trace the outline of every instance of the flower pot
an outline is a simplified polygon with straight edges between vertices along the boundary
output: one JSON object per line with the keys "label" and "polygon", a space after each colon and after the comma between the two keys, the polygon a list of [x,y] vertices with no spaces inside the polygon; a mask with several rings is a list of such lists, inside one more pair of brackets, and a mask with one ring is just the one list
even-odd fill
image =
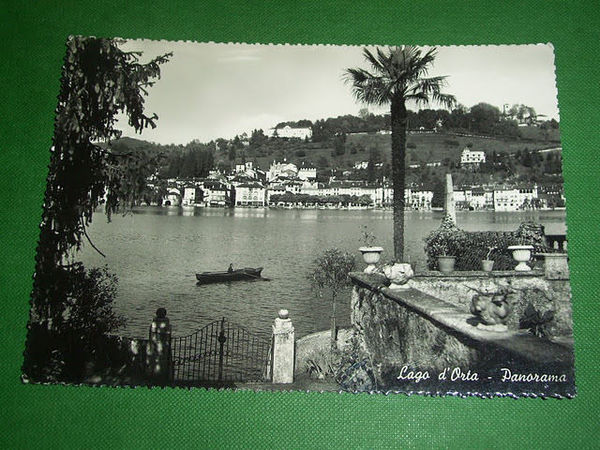
{"label": "flower pot", "polygon": [[376,264],[379,263],[383,249],[382,247],[362,247],[358,249],[362,253],[363,259],[367,266],[364,270],[365,273],[373,273],[376,269]]}
{"label": "flower pot", "polygon": [[454,271],[454,269],[456,257],[452,256],[447,256],[443,255],[445,256],[438,256],[438,267],[441,272],[446,273],[450,273]]}
{"label": "flower pot", "polygon": [[493,260],[489,260],[485,259],[483,260],[482,261],[482,270],[486,272],[491,272],[493,269],[494,262]]}
{"label": "flower pot", "polygon": [[516,245],[512,246],[508,246],[508,250],[511,250],[513,254],[513,259],[519,263],[514,269],[516,271],[530,271],[531,269],[526,263],[531,259],[531,255],[534,248],[532,245]]}

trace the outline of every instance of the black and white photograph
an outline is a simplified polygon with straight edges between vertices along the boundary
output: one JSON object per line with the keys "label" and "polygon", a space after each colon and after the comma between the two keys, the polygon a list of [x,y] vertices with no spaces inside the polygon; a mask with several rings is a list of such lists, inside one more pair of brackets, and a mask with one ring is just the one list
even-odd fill
{"label": "black and white photograph", "polygon": [[570,398],[575,396],[574,343],[558,95],[552,44],[444,46],[382,45],[288,45],[139,40],[74,36],[67,38],[56,108],[45,190],[22,371],[24,383],[108,386],[152,386],[251,390]]}

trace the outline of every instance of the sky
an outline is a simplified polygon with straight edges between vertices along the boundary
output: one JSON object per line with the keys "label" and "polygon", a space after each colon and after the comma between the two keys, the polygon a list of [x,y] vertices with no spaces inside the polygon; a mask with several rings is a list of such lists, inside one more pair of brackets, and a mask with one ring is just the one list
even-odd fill
{"label": "sky", "polygon": [[[185,144],[195,139],[205,143],[220,137],[227,138],[256,129],[266,130],[283,121],[314,120],[348,114],[356,115],[365,106],[353,98],[350,85],[343,83],[344,70],[351,67],[368,68],[359,46],[227,44],[134,40],[120,46],[125,50],[138,50],[143,52],[141,63],[163,53],[174,52],[169,62],[161,66],[161,79],[150,89],[145,105],[147,114],[156,113],[159,117],[157,129],[146,129],[140,136],[127,126],[126,121],[120,119],[119,124],[125,135],[163,144]],[[552,45],[539,45],[503,46],[456,46],[440,47],[429,76],[447,75],[445,92],[454,95],[459,103],[469,107],[482,101],[501,108],[505,104],[523,104],[534,107],[537,113],[559,120]],[[369,111],[377,114],[390,112],[387,108],[369,107]],[[441,107],[432,103],[431,108]]]}

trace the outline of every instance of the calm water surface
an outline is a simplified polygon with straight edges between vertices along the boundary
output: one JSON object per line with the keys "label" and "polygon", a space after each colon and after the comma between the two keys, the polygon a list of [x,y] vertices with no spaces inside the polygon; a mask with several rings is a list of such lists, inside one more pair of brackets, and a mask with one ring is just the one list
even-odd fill
{"label": "calm water surface", "polygon": [[[385,248],[383,261],[392,259],[392,211],[364,210],[360,211],[251,209],[201,209],[186,211],[176,208],[149,208],[139,208],[127,216],[115,216],[109,224],[102,213],[96,213],[89,233],[96,246],[107,255],[104,259],[88,245],[79,254],[87,267],[107,265],[119,278],[118,295],[115,308],[129,319],[121,334],[132,336],[146,336],[149,324],[158,306],[167,308],[175,335],[187,335],[209,322],[223,316],[265,336],[270,334],[271,325],[280,307],[289,309],[297,337],[328,328],[331,305],[327,299],[315,298],[306,279],[312,260],[326,248],[336,247],[355,253],[361,269],[364,265],[357,249],[361,244],[361,225],[368,225],[377,239],[377,243]],[[544,223],[548,234],[566,233],[564,211],[510,213],[480,212],[458,212],[457,219],[460,227],[466,230],[514,230],[524,219]],[[440,225],[442,212],[406,212],[407,257],[418,268],[424,268],[423,238]],[[195,272],[225,270],[231,262],[237,267],[264,266],[263,275],[272,281],[247,281],[197,286]],[[344,295],[338,303],[338,320],[341,326],[348,325],[350,316],[349,295]]]}

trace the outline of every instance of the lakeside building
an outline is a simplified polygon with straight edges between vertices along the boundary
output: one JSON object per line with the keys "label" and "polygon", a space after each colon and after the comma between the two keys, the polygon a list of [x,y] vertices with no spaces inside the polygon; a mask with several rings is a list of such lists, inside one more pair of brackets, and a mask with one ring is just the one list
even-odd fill
{"label": "lakeside building", "polygon": [[486,157],[484,151],[473,151],[466,147],[462,152],[461,157],[460,164],[464,166],[473,165],[479,166],[481,164],[486,162]]}
{"label": "lakeside building", "polygon": [[265,206],[266,190],[262,184],[255,182],[251,183],[246,183],[235,186],[234,190],[235,206]]}
{"label": "lakeside building", "polygon": [[292,127],[288,125],[278,128],[274,128],[270,129],[268,133],[269,137],[283,138],[308,139],[312,138],[312,129],[309,127]]}
{"label": "lakeside building", "polygon": [[431,206],[433,197],[433,191],[405,189],[405,207],[415,210],[431,210]]}
{"label": "lakeside building", "polygon": [[376,205],[376,187],[365,186],[362,182],[342,181],[334,181],[327,185],[323,185],[323,187],[319,188],[319,195],[324,196],[341,196],[343,195],[361,197],[366,196],[370,197],[372,203]]}
{"label": "lakeside building", "polygon": [[533,186],[509,187],[499,187],[494,189],[494,211],[515,211],[523,209],[524,205],[534,205],[538,199],[538,191],[537,184]]}
{"label": "lakeside building", "polygon": [[[432,206],[433,195],[434,195],[433,191],[410,188],[406,188],[404,191],[405,209],[422,210],[431,210]],[[390,186],[380,186],[376,188],[376,198],[375,205],[379,207],[391,207],[393,204],[393,188]]]}
{"label": "lakeside building", "polygon": [[203,199],[204,195],[202,189],[194,185],[187,185],[183,191],[182,206],[192,206],[197,205],[203,203]]}
{"label": "lakeside building", "polygon": [[163,200],[163,205],[168,206],[180,206],[182,197],[181,196],[181,190],[175,187],[171,187],[167,189],[167,194]]}
{"label": "lakeside building", "polygon": [[203,200],[205,205],[208,206],[224,207],[229,205],[231,201],[231,187],[219,181],[215,180],[206,180],[203,184],[203,190],[204,196]]}

